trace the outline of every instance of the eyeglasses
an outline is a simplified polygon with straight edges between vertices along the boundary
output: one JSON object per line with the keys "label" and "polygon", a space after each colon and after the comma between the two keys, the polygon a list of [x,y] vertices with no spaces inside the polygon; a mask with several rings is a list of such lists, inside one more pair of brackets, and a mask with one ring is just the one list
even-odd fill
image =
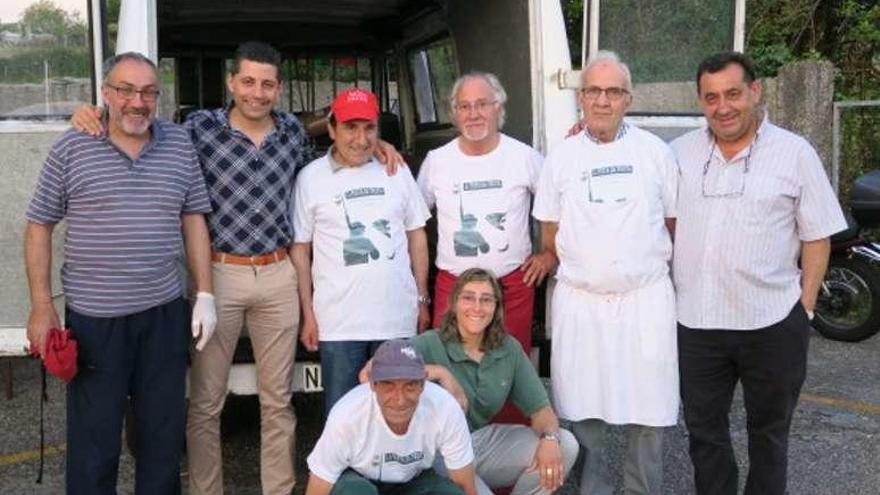
{"label": "eyeglasses", "polygon": [[115,90],[118,97],[126,100],[130,100],[134,99],[135,95],[139,94],[144,102],[155,102],[160,94],[160,90],[153,88],[147,88],[138,90],[131,86],[116,86],[109,84],[105,84],[105,86]]}
{"label": "eyeglasses", "polygon": [[452,106],[456,112],[464,114],[469,114],[471,110],[475,110],[479,113],[482,113],[498,102],[495,100],[479,100],[473,103],[469,102],[464,102],[456,103]]}
{"label": "eyeglasses", "polygon": [[591,100],[597,99],[604,93],[606,97],[609,101],[619,101],[625,96],[629,94],[629,91],[623,88],[615,87],[602,88],[595,86],[589,86],[580,90],[586,99]]}
{"label": "eyeglasses", "polygon": [[[744,195],[746,180],[750,167],[750,158],[757,140],[757,134],[755,140],[750,144],[749,149],[744,159],[744,165],[742,168],[742,173],[736,174],[733,181],[729,180],[729,174],[715,174],[714,184],[707,185],[707,179],[716,146],[714,141],[709,154],[709,155],[703,167],[702,181],[701,186],[703,198],[738,198]],[[723,168],[719,171],[723,172]]]}
{"label": "eyeglasses", "polygon": [[472,306],[477,306],[475,305],[490,307],[488,306],[493,306],[497,303],[497,299],[493,296],[481,296],[477,297],[476,294],[471,293],[461,293],[458,297],[458,301],[466,304]]}

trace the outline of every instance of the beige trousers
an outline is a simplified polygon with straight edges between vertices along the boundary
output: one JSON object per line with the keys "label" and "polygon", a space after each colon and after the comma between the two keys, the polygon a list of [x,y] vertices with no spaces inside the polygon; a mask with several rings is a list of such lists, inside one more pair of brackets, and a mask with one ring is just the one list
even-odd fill
{"label": "beige trousers", "polygon": [[295,484],[294,461],[294,440],[296,420],[291,401],[299,311],[295,272],[291,262],[287,258],[276,263],[262,266],[246,266],[218,263],[212,265],[213,281],[218,322],[215,334],[202,351],[193,353],[190,377],[190,396],[187,424],[187,450],[191,495],[219,495],[223,493],[223,483],[220,432],[220,418],[227,391],[227,382],[234,352],[244,323],[247,327],[256,361],[258,390],[261,413],[261,475],[262,493],[266,495],[290,495]]}

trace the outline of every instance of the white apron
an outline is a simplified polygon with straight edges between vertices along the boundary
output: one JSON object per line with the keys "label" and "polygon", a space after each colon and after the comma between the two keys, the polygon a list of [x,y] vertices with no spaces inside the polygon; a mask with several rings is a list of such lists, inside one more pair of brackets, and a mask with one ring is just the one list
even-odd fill
{"label": "white apron", "polygon": [[554,402],[559,416],[574,421],[597,418],[612,424],[636,424],[652,426],[676,425],[679,405],[679,391],[674,293],[668,276],[648,286],[622,294],[595,294],[559,281],[554,291],[551,308],[553,327],[551,368]]}
{"label": "white apron", "polygon": [[624,138],[606,145],[596,146],[584,145],[583,158],[572,157],[560,171],[557,183],[561,190],[559,229],[556,240],[561,263],[557,276],[558,282],[552,299],[551,314],[553,352],[551,362],[554,400],[560,416],[572,420],[596,418],[613,424],[672,425],[676,423],[679,403],[675,301],[668,265],[672,248],[663,218],[670,214],[676,172],[667,149],[657,147],[655,138],[633,128]]}

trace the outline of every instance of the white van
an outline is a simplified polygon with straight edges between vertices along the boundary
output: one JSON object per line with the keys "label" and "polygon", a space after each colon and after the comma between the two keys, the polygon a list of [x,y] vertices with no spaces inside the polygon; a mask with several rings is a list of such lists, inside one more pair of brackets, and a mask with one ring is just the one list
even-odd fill
{"label": "white van", "polygon": [[[567,33],[563,9],[577,3],[568,0],[161,0],[57,0],[59,8],[78,9],[79,16],[69,15],[79,29],[66,28],[64,33],[33,33],[39,27],[18,25],[19,35],[0,22],[0,142],[3,178],[0,182],[0,255],[5,262],[0,265],[0,354],[22,354],[29,302],[21,251],[25,209],[44,158],[54,138],[66,128],[70,112],[81,103],[100,104],[101,61],[113,52],[138,50],[160,63],[163,89],[160,117],[176,120],[192,109],[219,107],[226,101],[224,78],[227,62],[239,42],[254,40],[269,42],[284,54],[285,97],[280,106],[307,121],[320,115],[337,91],[358,84],[379,94],[383,113],[381,135],[401,149],[415,170],[427,152],[454,137],[446,98],[456,76],[473,69],[497,73],[508,93],[506,133],[546,153],[561,140],[577,118],[575,91],[579,75],[572,70],[568,37],[580,38],[581,59],[601,48],[618,51],[634,70],[636,102],[629,120],[669,137],[700,124],[690,83],[697,61],[712,51],[743,47],[744,0],[711,0],[696,2],[618,0],[612,1],[584,0],[579,32]],[[246,338],[241,341],[228,388],[235,394],[256,394],[255,373]],[[320,391],[320,376],[316,356],[300,352],[297,361],[294,388],[298,391]],[[536,325],[536,347],[546,372],[549,324]],[[54,285],[60,310],[63,302],[58,275],[63,235],[55,235]],[[47,6],[35,0],[13,0],[21,7]],[[78,66],[64,68],[76,57],[84,57]],[[20,72],[13,62],[26,55]],[[542,324],[542,302],[536,314]],[[329,143],[316,141],[318,149]]]}

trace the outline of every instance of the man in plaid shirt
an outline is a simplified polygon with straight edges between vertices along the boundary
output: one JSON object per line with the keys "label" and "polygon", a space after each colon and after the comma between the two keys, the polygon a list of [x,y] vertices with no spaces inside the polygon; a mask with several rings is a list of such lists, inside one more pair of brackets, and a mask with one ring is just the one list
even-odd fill
{"label": "man in plaid shirt", "polygon": [[[291,114],[275,110],[283,88],[280,78],[281,54],[265,43],[249,42],[239,46],[226,82],[232,101],[224,108],[193,112],[185,122],[199,156],[214,213],[207,217],[212,243],[212,272],[218,319],[215,335],[197,352],[193,352],[190,376],[190,399],[187,424],[187,449],[191,494],[223,494],[220,417],[226,397],[228,375],[243,323],[247,326],[256,363],[261,411],[261,481],[263,494],[291,494],[295,483],[294,462],[295,415],[291,404],[292,386],[299,314],[296,274],[288,255],[293,239],[289,203],[297,170],[318,157],[301,123]],[[79,109],[72,119],[73,127],[93,134],[103,132],[97,109]],[[402,161],[391,145],[383,142],[379,152],[392,170]]]}

